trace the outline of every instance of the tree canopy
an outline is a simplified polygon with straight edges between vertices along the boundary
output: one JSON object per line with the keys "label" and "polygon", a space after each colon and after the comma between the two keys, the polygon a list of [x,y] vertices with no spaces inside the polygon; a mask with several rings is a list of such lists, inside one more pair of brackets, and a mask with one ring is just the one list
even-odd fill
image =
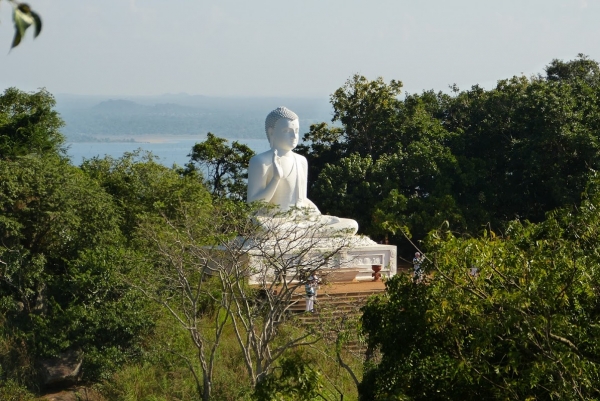
{"label": "tree canopy", "polygon": [[489,231],[479,238],[464,239],[456,236],[446,229],[431,232],[428,242],[428,260],[424,265],[429,274],[426,284],[415,284],[408,276],[400,275],[388,281],[386,295],[371,300],[364,310],[363,323],[370,347],[380,349],[382,357],[379,362],[368,365],[361,389],[362,400],[520,399],[525,400],[575,399],[595,399],[599,397],[600,350],[598,346],[600,321],[598,305],[600,276],[598,268],[599,198],[585,200],[578,209],[569,208],[553,213],[543,223],[531,224],[514,221],[509,224],[504,238]]}
{"label": "tree canopy", "polygon": [[395,235],[395,241],[400,241],[400,228],[420,239],[447,220],[455,230],[475,234],[488,223],[500,231],[514,218],[539,222],[553,209],[578,203],[593,174],[600,167],[598,125],[600,115],[598,63],[580,54],[577,59],[568,62],[553,60],[546,70],[546,75],[499,80],[495,88],[487,90],[477,86],[462,91],[454,86],[451,94],[426,91],[421,94],[407,94],[400,100],[401,83],[397,81],[384,82],[381,78],[371,81],[356,75],[330,97],[334,110],[333,127],[324,123],[311,126],[299,151],[307,157],[311,171],[309,197],[326,213],[357,218],[364,233],[381,239],[385,234]]}
{"label": "tree canopy", "polygon": [[56,103],[54,97],[44,89],[37,92],[28,93],[12,87],[6,89],[0,97],[0,159],[3,159],[30,154],[46,155],[50,153],[58,154],[62,152],[62,147],[65,139],[59,130],[65,124],[54,109]]}
{"label": "tree canopy", "polygon": [[243,201],[246,197],[247,185],[247,170],[250,158],[254,156],[254,152],[248,146],[234,140],[230,146],[227,145],[228,139],[220,138],[209,132],[205,141],[198,143],[194,145],[190,154],[190,162],[187,166],[186,174],[198,172],[204,176],[207,184],[213,196],[219,198],[227,197],[231,199]]}
{"label": "tree canopy", "polygon": [[57,157],[24,156],[13,160],[0,160],[0,232],[2,236],[0,247],[0,313],[3,317],[1,332],[15,341],[24,343],[31,358],[55,356],[68,349],[79,349],[85,353],[88,378],[93,378],[117,365],[139,340],[138,336],[151,325],[148,315],[142,312],[143,304],[119,278],[118,273],[129,265],[125,258],[116,207],[110,195],[80,170]]}

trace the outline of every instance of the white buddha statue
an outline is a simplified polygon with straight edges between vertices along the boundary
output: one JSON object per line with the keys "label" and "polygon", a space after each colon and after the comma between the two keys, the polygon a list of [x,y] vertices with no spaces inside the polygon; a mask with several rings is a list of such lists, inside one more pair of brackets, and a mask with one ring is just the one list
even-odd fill
{"label": "white buddha statue", "polygon": [[299,137],[299,125],[298,116],[290,110],[284,107],[279,107],[267,115],[265,123],[265,129],[271,149],[251,158],[248,170],[248,181],[247,202],[262,201],[272,204],[277,212],[289,212],[294,216],[287,219],[292,221],[300,228],[313,227],[318,226],[319,235],[328,236],[338,233],[353,235],[358,231],[358,223],[353,220],[332,216],[322,215],[314,203],[307,198],[307,178],[308,168],[306,158],[293,152],[298,143]]}

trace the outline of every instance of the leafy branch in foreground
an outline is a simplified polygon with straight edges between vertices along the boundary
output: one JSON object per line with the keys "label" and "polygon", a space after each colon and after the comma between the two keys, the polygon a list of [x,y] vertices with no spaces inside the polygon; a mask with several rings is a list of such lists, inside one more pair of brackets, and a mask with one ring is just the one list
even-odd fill
{"label": "leafy branch in foreground", "polygon": [[427,241],[429,259],[424,265],[430,274],[426,284],[416,284],[405,275],[399,275],[388,281],[386,295],[370,301],[364,310],[363,325],[370,347],[381,350],[382,360],[368,366],[360,387],[361,399],[376,400],[400,399],[421,400],[464,399],[596,399],[599,395],[600,350],[598,343],[600,324],[598,301],[600,277],[598,267],[600,251],[597,240],[600,230],[597,198],[585,201],[576,209],[567,209],[549,213],[546,221],[538,224],[511,222],[503,238],[487,231],[482,238],[460,238],[443,228],[432,233]]}
{"label": "leafy branch in foreground", "polygon": [[42,27],[42,22],[39,14],[35,13],[27,3],[20,3],[13,0],[6,0],[10,2],[13,7],[13,20],[15,28],[15,35],[11,47],[11,49],[19,45],[26,31],[30,26],[34,25],[34,38],[40,34]]}

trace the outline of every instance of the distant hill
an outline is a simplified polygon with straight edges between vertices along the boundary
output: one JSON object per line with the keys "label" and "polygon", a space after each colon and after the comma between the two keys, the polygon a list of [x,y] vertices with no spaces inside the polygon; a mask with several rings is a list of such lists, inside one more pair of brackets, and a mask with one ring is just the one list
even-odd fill
{"label": "distant hill", "polygon": [[183,94],[167,94],[162,96],[148,97],[107,98],[95,96],[57,95],[57,109],[66,123],[63,133],[72,140],[96,136],[105,136],[134,137],[138,135],[195,135],[210,132],[226,138],[264,138],[264,120],[269,111],[279,106],[284,105],[299,114],[301,125],[301,133],[308,132],[310,124],[331,120],[331,107],[326,99],[278,98],[216,98]]}
{"label": "distant hill", "polygon": [[138,114],[142,114],[147,112],[148,107],[134,102],[129,100],[118,99],[116,100],[111,99],[106,101],[101,102],[91,108],[89,111],[93,113],[98,113],[100,114],[105,113],[128,114],[126,113]]}

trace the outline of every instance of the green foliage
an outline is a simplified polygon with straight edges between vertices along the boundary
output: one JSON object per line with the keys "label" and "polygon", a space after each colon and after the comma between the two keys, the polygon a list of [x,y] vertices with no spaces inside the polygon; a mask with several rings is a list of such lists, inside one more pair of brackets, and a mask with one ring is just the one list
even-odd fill
{"label": "green foliage", "polygon": [[546,78],[550,81],[572,81],[583,80],[590,84],[595,84],[600,78],[600,69],[597,62],[593,61],[583,54],[579,53],[576,60],[565,62],[561,60],[555,59],[546,67]]}
{"label": "green foliage", "polygon": [[185,366],[179,366],[175,363],[167,365],[165,361],[153,361],[128,365],[114,374],[109,381],[100,387],[103,395],[109,400],[169,400],[173,399],[192,400],[196,397],[195,385],[192,380],[187,380],[189,375]]}
{"label": "green foliage", "polygon": [[[116,401],[137,400],[197,400],[197,385],[193,377],[190,373],[186,358],[190,361],[194,361],[197,350],[193,345],[186,330],[173,322],[172,316],[165,314],[152,303],[150,305],[154,313],[155,330],[145,339],[146,344],[145,351],[140,357],[131,363],[126,364],[116,371],[107,379],[96,386],[106,400]],[[206,325],[210,325],[211,321],[207,318]]]}
{"label": "green foliage", "polygon": [[316,400],[322,388],[320,373],[311,368],[312,361],[308,360],[299,352],[296,352],[291,355],[281,359],[278,367],[257,384],[253,395],[253,399],[260,401],[278,400],[283,401],[306,400],[304,401]]}
{"label": "green foliage", "polygon": [[83,350],[86,356],[86,375],[94,377],[122,362],[127,354],[133,353],[138,336],[149,327],[148,317],[143,313],[144,303],[119,279],[118,270],[129,268],[121,244],[123,239],[119,230],[117,213],[110,196],[78,169],[55,157],[19,157],[11,161],[0,160],[0,231],[3,239],[0,248],[0,310],[5,319],[1,331],[2,336],[24,344],[26,354],[34,358],[55,356],[62,351],[75,348]]}
{"label": "green foliage", "polygon": [[[460,93],[453,101],[448,129],[461,133],[451,145],[461,167],[461,176],[457,181],[455,199],[462,207],[465,218],[480,226],[486,223],[479,218],[487,215],[493,226],[501,226],[515,217],[537,221],[543,220],[545,213],[558,207],[576,204],[595,170],[599,168],[597,154],[600,145],[597,133],[600,114],[598,95],[600,89],[599,80],[579,77],[574,71],[570,76],[567,71],[578,70],[581,63],[592,64],[597,69],[597,63],[580,59],[567,63],[555,61],[548,68],[549,77],[518,77],[499,81],[497,87],[487,92],[478,87]],[[471,222],[470,229],[478,228]]]}
{"label": "green foliage", "polygon": [[344,86],[335,91],[331,98],[331,103],[334,109],[333,122],[339,121],[344,127],[343,135],[338,139],[343,142],[345,153],[349,155],[356,152],[363,157],[368,155],[375,159],[380,155],[389,151],[390,147],[395,147],[397,136],[399,120],[398,111],[402,104],[397,98],[401,92],[402,82],[393,80],[387,85],[381,77],[371,82],[361,75],[355,75],[344,84]]}
{"label": "green foliage", "polygon": [[194,171],[199,171],[206,174],[207,182],[211,192],[214,197],[228,197],[232,199],[242,201],[246,199],[247,183],[247,170],[250,159],[255,154],[248,146],[235,141],[232,142],[231,147],[227,146],[228,140],[223,138],[218,137],[209,132],[205,141],[194,145],[190,154],[190,162],[188,165],[188,173]]}
{"label": "green foliage", "polygon": [[109,156],[103,158],[95,157],[83,162],[81,168],[89,176],[96,181],[111,195],[119,210],[121,230],[128,240],[132,238],[143,216],[147,214],[157,217],[163,214],[170,216],[175,216],[182,202],[195,203],[200,206],[207,205],[210,201],[210,197],[205,187],[191,176],[181,177],[178,172],[157,163],[155,157],[149,153],[144,153],[139,150],[134,152],[127,152],[121,158],[115,159]]}
{"label": "green foliage", "polygon": [[371,205],[377,202],[378,196],[381,192],[381,185],[375,178],[376,171],[374,171],[378,166],[373,166],[373,162],[370,156],[362,157],[358,154],[353,154],[348,157],[340,159],[336,164],[326,164],[320,174],[319,179],[313,186],[313,192],[321,201],[319,206],[323,213],[344,217],[355,217],[361,228],[370,227],[371,220],[364,212],[365,205]]}
{"label": "green foliage", "polygon": [[35,399],[34,395],[28,391],[25,387],[12,380],[2,380],[0,383],[0,399],[7,401],[34,401]]}
{"label": "green foliage", "polygon": [[27,345],[22,341],[8,334],[4,329],[6,326],[4,317],[0,323],[0,399],[28,400],[28,390],[25,384],[29,384],[29,389],[35,389],[37,386],[31,384],[31,381],[36,375],[33,358],[28,353]]}
{"label": "green foliage", "polygon": [[[200,369],[195,358],[197,350],[184,328],[174,324],[170,316],[158,313],[156,317],[156,328],[147,341],[150,346],[139,361],[127,364],[114,373],[109,380],[104,381],[97,387],[107,400],[118,401],[142,399],[149,400],[170,400],[174,398],[184,400],[197,399],[194,379],[190,373],[188,363],[183,357],[196,364],[195,368]],[[319,342],[308,348],[303,346],[302,351],[292,351],[286,355],[302,372],[302,376],[306,378],[311,375],[310,371],[317,373],[317,380],[301,385],[307,390],[311,385],[318,389],[316,400],[339,400],[342,393],[344,400],[356,400],[356,386],[335,361],[334,348],[329,342]],[[244,361],[231,326],[226,326],[215,360],[215,367],[211,400],[236,401],[253,399],[254,392],[246,370],[242,368]],[[271,376],[273,386],[282,391],[280,399],[293,399],[299,388],[293,389],[299,383],[292,377],[288,377],[285,381],[278,384],[276,379],[283,373],[278,363],[275,373]],[[361,371],[360,358],[353,358],[347,354],[343,355],[359,375]],[[206,331],[210,330],[214,323],[211,316],[204,315],[200,326]],[[283,332],[280,341],[285,341],[290,331],[295,323],[283,323],[280,327]]]}
{"label": "green foliage", "polygon": [[361,76],[355,76],[332,95],[331,102],[334,108],[334,121],[342,122],[342,128],[330,128],[325,125],[313,126],[304,139],[310,142],[310,146],[303,146],[298,150],[308,158],[313,175],[318,175],[309,188],[309,195],[321,208],[324,213],[350,217],[358,221],[362,232],[380,238],[388,233],[400,235],[393,227],[404,227],[420,237],[446,220],[462,225],[462,217],[452,196],[452,189],[457,169],[457,161],[448,145],[452,136],[438,120],[441,96],[426,92],[422,96],[410,95],[403,101],[398,99],[402,83],[392,80],[388,85],[380,78],[372,82]]}
{"label": "green foliage", "polygon": [[399,275],[388,281],[386,295],[370,301],[364,310],[363,324],[370,346],[382,350],[381,362],[369,365],[360,389],[362,399],[375,400],[407,399],[416,400],[471,399],[597,399],[600,395],[597,385],[600,378],[600,311],[598,301],[600,278],[598,267],[600,252],[597,240],[600,226],[597,200],[584,202],[578,210],[567,209],[550,215],[547,220],[539,224],[511,223],[503,239],[489,230],[480,239],[462,239],[445,230],[433,232],[429,240],[429,260],[423,265],[431,273],[427,284],[414,284],[407,275]]}
{"label": "green foliage", "polygon": [[0,97],[0,159],[4,159],[31,154],[45,155],[51,153],[58,154],[62,153],[62,146],[65,138],[60,134],[59,130],[64,124],[57,112],[52,109],[56,103],[53,96],[44,89],[33,93],[27,93],[14,88],[7,88]]}
{"label": "green foliage", "polygon": [[307,143],[297,149],[308,158],[311,176],[308,196],[326,213],[354,218],[360,222],[360,231],[377,239],[391,234],[395,243],[401,241],[400,229],[420,239],[447,220],[454,229],[476,235],[486,223],[503,230],[515,217],[539,223],[550,210],[579,203],[580,196],[600,166],[598,155],[600,147],[600,79],[598,63],[580,54],[577,59],[566,62],[554,59],[546,69],[546,76],[516,77],[499,81],[494,89],[486,90],[478,86],[462,92],[454,86],[452,95],[428,91],[399,98],[401,84],[395,80],[387,84],[380,78],[372,81],[356,75],[330,97],[334,112],[333,122],[342,126],[313,125],[304,138]]}

